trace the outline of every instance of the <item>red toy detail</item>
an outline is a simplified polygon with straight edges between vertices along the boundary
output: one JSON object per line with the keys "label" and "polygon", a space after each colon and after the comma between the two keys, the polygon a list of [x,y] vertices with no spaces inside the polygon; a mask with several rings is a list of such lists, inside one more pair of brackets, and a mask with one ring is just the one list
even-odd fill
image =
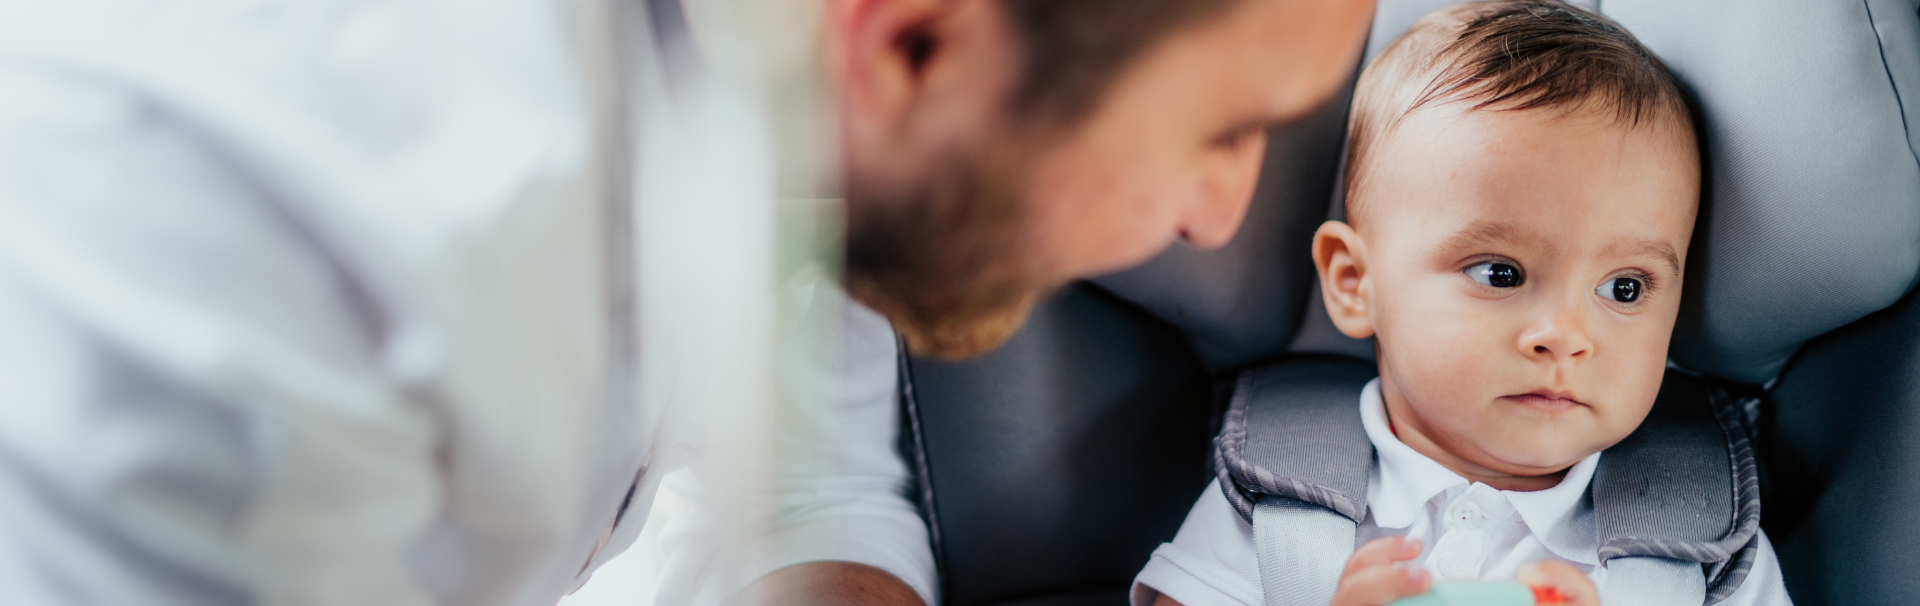
{"label": "red toy detail", "polygon": [[1540,606],[1551,605],[1559,605],[1567,603],[1565,598],[1556,588],[1549,586],[1530,586],[1534,596],[1535,604]]}

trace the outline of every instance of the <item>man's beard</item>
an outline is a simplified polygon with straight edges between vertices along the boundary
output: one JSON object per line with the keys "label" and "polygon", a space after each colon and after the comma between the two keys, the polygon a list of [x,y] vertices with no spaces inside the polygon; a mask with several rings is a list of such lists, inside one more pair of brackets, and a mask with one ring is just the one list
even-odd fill
{"label": "man's beard", "polygon": [[1027,157],[1009,140],[952,154],[919,187],[888,197],[850,190],[846,267],[848,291],[855,299],[886,315],[913,353],[955,360],[997,349],[1020,327],[1037,301],[1067,281],[1037,251],[1030,235],[1030,209],[1022,194],[1026,174],[1020,169]]}

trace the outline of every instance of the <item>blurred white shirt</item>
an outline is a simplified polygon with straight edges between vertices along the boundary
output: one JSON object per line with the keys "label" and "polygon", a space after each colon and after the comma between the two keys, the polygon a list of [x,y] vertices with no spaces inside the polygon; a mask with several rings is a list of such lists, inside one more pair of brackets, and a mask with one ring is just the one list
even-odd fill
{"label": "blurred white shirt", "polygon": [[716,605],[767,573],[809,561],[843,561],[865,564],[886,571],[906,583],[929,605],[937,604],[937,579],[927,526],[908,496],[918,486],[898,449],[901,419],[898,385],[900,355],[897,337],[884,317],[854,301],[830,278],[811,272],[790,291],[806,324],[838,332],[839,338],[814,342],[791,385],[814,392],[815,397],[791,400],[776,418],[774,461],[767,490],[728,507],[726,501],[739,499],[705,486],[699,473],[675,474],[664,489],[693,505],[663,525],[660,542],[663,565],[657,604]]}
{"label": "blurred white shirt", "polygon": [[704,447],[726,420],[769,416],[773,394],[771,164],[753,96],[714,94],[698,81],[674,95],[646,3],[554,0],[11,0],[0,5],[0,403],[0,604],[549,604],[633,539],[663,472],[706,458],[725,466],[764,452],[714,453]]}

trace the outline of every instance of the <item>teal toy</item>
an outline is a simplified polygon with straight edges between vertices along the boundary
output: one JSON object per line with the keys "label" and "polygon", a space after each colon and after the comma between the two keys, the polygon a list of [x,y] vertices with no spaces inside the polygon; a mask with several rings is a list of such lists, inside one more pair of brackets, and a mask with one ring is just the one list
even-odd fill
{"label": "teal toy", "polygon": [[1532,588],[1512,581],[1436,581],[1427,593],[1390,602],[1389,606],[1531,606],[1562,603],[1558,594],[1550,589]]}

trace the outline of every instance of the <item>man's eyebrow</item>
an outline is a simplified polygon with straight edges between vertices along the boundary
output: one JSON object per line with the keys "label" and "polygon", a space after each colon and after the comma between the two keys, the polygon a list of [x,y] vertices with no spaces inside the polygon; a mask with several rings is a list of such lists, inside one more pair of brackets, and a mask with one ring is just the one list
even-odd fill
{"label": "man's eyebrow", "polygon": [[1285,129],[1297,126],[1315,117],[1319,106],[1295,110],[1291,112],[1273,111],[1262,111],[1244,117],[1237,121],[1236,129],[1262,129],[1266,130]]}
{"label": "man's eyebrow", "polygon": [[1644,239],[1624,239],[1615,242],[1603,250],[1603,255],[1623,254],[1633,256],[1653,257],[1665,264],[1667,269],[1677,276],[1682,272],[1681,265],[1677,253],[1671,244],[1662,240]]}

